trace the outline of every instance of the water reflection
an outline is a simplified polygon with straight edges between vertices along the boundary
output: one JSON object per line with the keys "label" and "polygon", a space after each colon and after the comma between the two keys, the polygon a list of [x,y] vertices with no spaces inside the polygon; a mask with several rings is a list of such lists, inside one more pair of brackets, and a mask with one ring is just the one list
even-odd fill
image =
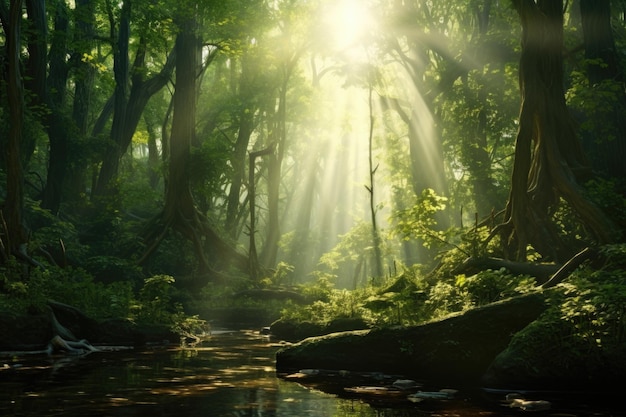
{"label": "water reflection", "polygon": [[518,416],[517,412],[503,408],[486,408],[462,396],[452,401],[427,402],[413,405],[404,401],[395,402],[385,398],[371,398],[345,392],[340,384],[291,382],[277,377],[274,365],[274,354],[279,347],[271,343],[267,337],[251,332],[232,332],[214,336],[200,347],[181,349],[160,349],[140,351],[99,352],[80,357],[42,357],[0,358],[0,416],[173,416],[177,417],[208,416],[252,417],[325,416],[343,417],[364,416],[396,417],[405,416]]}

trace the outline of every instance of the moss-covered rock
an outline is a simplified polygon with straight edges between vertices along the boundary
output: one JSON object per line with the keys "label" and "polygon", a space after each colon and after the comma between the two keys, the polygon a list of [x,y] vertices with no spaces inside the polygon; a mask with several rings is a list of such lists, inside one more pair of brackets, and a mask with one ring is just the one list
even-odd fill
{"label": "moss-covered rock", "polygon": [[423,325],[401,328],[386,328],[338,333],[306,339],[277,353],[277,370],[287,372],[304,368],[332,369],[358,371],[375,371],[403,374],[414,378],[463,383],[480,381],[483,374],[497,355],[507,347],[513,335],[538,318],[546,308],[545,295],[539,292],[513,298],[474,309]]}
{"label": "moss-covered rock", "polygon": [[626,343],[604,346],[593,341],[586,340],[573,332],[569,323],[552,318],[544,318],[534,322],[515,336],[508,347],[497,356],[484,375],[483,382],[486,386],[497,388],[517,389],[531,387],[537,389],[560,390],[614,389],[616,381],[626,380]]}

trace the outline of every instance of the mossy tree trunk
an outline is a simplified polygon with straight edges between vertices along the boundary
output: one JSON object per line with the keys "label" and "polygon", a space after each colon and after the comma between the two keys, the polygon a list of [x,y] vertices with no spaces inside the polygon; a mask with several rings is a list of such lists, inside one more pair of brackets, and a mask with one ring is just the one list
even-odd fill
{"label": "mossy tree trunk", "polygon": [[519,67],[519,82],[522,99],[516,143],[511,189],[505,213],[505,221],[493,231],[500,234],[505,251],[509,257],[525,260],[529,244],[545,258],[560,261],[570,258],[577,248],[569,247],[561,237],[557,226],[551,218],[561,201],[565,201],[576,214],[581,224],[591,237],[600,243],[611,241],[611,225],[604,213],[584,197],[579,184],[590,176],[590,171],[564,98],[563,81],[563,2],[555,0],[513,0],[513,4],[519,14],[522,25],[522,49]]}

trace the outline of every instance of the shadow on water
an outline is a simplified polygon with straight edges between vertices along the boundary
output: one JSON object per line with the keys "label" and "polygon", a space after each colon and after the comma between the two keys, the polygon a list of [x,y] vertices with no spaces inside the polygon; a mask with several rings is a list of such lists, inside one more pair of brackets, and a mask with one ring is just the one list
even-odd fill
{"label": "shadow on water", "polygon": [[[211,416],[251,417],[256,416],[332,416],[341,417],[364,416],[390,417],[415,416],[521,416],[523,412],[505,407],[498,403],[503,393],[458,392],[453,398],[445,400],[427,400],[417,403],[408,402],[405,395],[384,395],[346,391],[344,387],[366,382],[353,377],[325,378],[292,381],[276,375],[274,355],[280,346],[271,342],[267,337],[254,332],[237,331],[218,333],[198,347],[186,348],[99,352],[79,357],[54,357],[42,356],[0,357],[0,416],[174,416],[178,417]],[[563,412],[551,411],[532,414],[559,416],[615,416],[619,414],[589,409],[570,410]]]}

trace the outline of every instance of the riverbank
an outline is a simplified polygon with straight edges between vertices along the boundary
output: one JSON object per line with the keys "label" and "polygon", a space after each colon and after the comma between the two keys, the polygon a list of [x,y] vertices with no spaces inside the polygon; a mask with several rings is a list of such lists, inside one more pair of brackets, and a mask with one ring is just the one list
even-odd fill
{"label": "riverbank", "polygon": [[449,316],[443,319],[416,326],[388,328],[344,332],[309,338],[281,350],[277,354],[277,371],[289,373],[301,369],[341,370],[345,371],[396,373],[412,378],[465,386],[487,386],[491,388],[558,390],[612,390],[626,378],[626,343],[607,349],[600,346],[584,350],[570,341],[554,344],[565,331],[555,328],[554,322],[547,320],[550,292],[534,292]]}

